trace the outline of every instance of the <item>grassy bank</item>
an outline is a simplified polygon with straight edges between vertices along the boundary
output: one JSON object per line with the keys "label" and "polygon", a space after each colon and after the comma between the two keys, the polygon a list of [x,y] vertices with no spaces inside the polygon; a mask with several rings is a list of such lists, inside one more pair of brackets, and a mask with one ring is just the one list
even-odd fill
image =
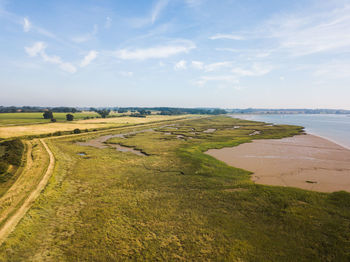
{"label": "grassy bank", "polygon": [[[42,260],[51,261],[80,261],[153,260],[232,261],[348,261],[350,257],[349,251],[350,225],[350,194],[343,192],[326,194],[290,188],[255,185],[249,178],[249,172],[231,167],[203,153],[208,149],[233,146],[256,139],[285,137],[300,133],[302,128],[290,126],[269,126],[259,123],[223,117],[179,121],[175,126],[154,125],[153,131],[127,135],[126,138],[112,138],[107,142],[135,148],[147,154],[143,156],[117,151],[112,148],[100,148],[78,146],[75,141],[88,141],[97,135],[92,133],[84,135],[47,140],[55,156],[57,165],[48,185],[34,205],[0,249],[0,261]],[[113,130],[113,134],[142,130],[142,126]]]}
{"label": "grassy bank", "polygon": [[18,139],[15,139],[6,141],[0,143],[0,198],[9,187],[15,182],[18,176],[21,171],[20,168],[24,163],[25,159],[24,160],[23,156],[25,149],[25,147],[22,141]]}

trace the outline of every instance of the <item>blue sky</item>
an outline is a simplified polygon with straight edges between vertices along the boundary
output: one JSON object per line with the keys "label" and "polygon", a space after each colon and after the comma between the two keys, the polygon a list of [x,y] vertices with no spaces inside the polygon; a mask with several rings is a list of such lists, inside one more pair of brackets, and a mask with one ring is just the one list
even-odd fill
{"label": "blue sky", "polygon": [[0,105],[83,106],[159,106],[244,108],[248,107],[263,108],[350,108],[350,1],[334,0],[259,1],[255,0],[186,0],[122,1],[110,0],[42,1],[0,0]]}

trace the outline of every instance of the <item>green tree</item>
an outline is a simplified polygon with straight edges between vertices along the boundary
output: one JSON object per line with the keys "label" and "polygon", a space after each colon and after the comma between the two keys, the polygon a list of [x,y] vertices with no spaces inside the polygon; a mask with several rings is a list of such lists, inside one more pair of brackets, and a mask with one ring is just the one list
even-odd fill
{"label": "green tree", "polygon": [[52,119],[53,118],[53,114],[52,111],[45,111],[43,114],[44,119]]}
{"label": "green tree", "polygon": [[66,116],[66,120],[69,121],[73,121],[74,117],[72,114],[67,114]]}
{"label": "green tree", "polygon": [[105,118],[110,114],[110,110],[104,109],[103,110],[99,110],[95,111],[103,118]]}

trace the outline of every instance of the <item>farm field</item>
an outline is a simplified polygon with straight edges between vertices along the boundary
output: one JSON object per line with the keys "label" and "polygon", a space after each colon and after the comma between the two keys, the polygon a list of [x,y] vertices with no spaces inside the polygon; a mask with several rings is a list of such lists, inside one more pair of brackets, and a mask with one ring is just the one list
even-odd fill
{"label": "farm field", "polygon": [[[82,134],[44,139],[55,156],[56,165],[47,186],[14,230],[0,247],[0,261],[114,261],[118,260],[213,261],[344,261],[349,260],[350,216],[350,194],[343,192],[327,194],[285,187],[257,185],[252,182],[248,171],[231,167],[203,153],[209,149],[235,146],[255,139],[288,137],[302,133],[300,126],[272,126],[261,123],[220,116],[195,119],[176,119],[162,123],[136,123],[140,125]],[[48,157],[43,154],[43,146],[39,143],[34,156],[41,157],[42,166],[47,165]],[[39,179],[44,170],[38,170],[34,178],[30,178],[28,183],[33,186],[33,180]],[[39,141],[31,140],[32,144]]]}
{"label": "farm field", "polygon": [[[164,121],[174,119],[184,118],[184,115],[174,116],[150,115],[145,118],[131,117],[98,118],[93,119],[72,121],[71,122],[67,121],[52,123],[49,120],[41,119],[47,121],[40,124],[33,124],[33,122],[29,125],[20,125],[22,119],[19,119],[18,124],[10,126],[0,126],[0,138],[20,137],[23,136],[46,134],[53,133],[59,131],[72,131],[77,128],[83,130],[88,129],[92,129],[107,128],[138,124],[161,121]],[[16,122],[15,117],[10,121]],[[193,117],[195,116],[188,115],[185,117]],[[81,115],[81,117],[85,116],[87,115]]]}
{"label": "farm field", "polygon": [[[51,123],[50,119],[44,119],[43,117],[43,113],[41,112],[36,112],[34,113],[0,113],[0,127],[2,126],[21,125],[33,124],[46,123]],[[75,116],[74,117],[75,120],[80,120],[85,118],[86,117],[97,117],[98,115],[97,113],[93,112],[79,112],[77,113],[70,113]],[[65,122],[66,120],[66,114],[68,113],[52,113],[54,114],[54,118],[59,122]]]}

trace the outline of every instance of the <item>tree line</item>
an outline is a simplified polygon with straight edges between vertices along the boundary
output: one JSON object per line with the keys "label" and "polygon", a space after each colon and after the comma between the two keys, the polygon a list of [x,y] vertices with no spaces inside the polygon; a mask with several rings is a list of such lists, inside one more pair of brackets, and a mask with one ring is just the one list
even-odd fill
{"label": "tree line", "polygon": [[0,113],[8,113],[27,112],[39,112],[50,111],[60,113],[71,113],[82,112],[76,108],[72,107],[37,107],[25,106],[21,107],[11,106],[8,107],[0,106]]}

